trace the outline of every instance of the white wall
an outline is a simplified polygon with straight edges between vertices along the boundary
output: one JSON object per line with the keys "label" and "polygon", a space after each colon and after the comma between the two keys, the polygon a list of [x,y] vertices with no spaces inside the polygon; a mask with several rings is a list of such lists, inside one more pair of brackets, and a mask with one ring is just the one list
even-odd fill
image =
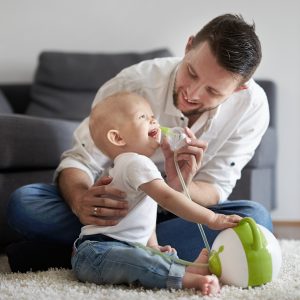
{"label": "white wall", "polygon": [[277,182],[279,207],[273,214],[273,219],[288,220],[300,220],[299,174],[300,170],[300,143],[299,134],[296,128],[300,128],[300,91],[299,87],[300,75],[300,19],[297,1],[289,0],[285,1],[259,0],[250,1],[232,0],[221,1],[215,0],[101,0],[53,0],[49,1],[37,0],[0,0],[0,82],[31,82],[39,51],[47,49],[98,52],[142,51],[167,46],[175,55],[182,55],[188,36],[195,33],[208,21],[217,15],[228,12],[241,13],[247,21],[254,20],[263,46],[263,61],[257,72],[256,77],[272,79],[278,84],[278,116],[279,144],[278,175]]}

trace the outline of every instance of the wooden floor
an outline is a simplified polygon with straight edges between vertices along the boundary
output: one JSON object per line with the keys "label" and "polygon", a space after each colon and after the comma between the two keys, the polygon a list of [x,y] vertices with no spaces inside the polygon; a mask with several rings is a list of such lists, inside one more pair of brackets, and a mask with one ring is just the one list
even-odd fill
{"label": "wooden floor", "polygon": [[273,221],[274,233],[275,237],[279,239],[300,239],[300,221]]}

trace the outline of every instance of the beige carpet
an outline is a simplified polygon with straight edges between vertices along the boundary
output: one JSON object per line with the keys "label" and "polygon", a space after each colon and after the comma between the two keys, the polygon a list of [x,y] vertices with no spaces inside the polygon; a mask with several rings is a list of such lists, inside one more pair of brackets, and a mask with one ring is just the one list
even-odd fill
{"label": "beige carpet", "polygon": [[213,297],[202,297],[201,294],[193,290],[167,291],[169,290],[154,290],[136,289],[123,286],[97,286],[93,284],[86,284],[78,282],[73,276],[72,271],[63,269],[59,270],[54,269],[46,272],[39,272],[35,273],[31,272],[25,274],[11,273],[5,256],[0,256],[0,299],[33,299],[37,300],[50,299],[84,299],[91,300],[95,299],[100,300],[136,300],[140,299],[155,300],[166,300],[173,299],[188,300],[201,299],[218,300],[222,299],[231,300],[237,299],[244,300],[256,299],[261,300],[287,299],[296,300],[300,300],[300,240],[280,240],[283,256],[283,263],[279,278],[272,282],[260,287],[248,289],[240,289],[235,287],[223,286],[220,294]]}

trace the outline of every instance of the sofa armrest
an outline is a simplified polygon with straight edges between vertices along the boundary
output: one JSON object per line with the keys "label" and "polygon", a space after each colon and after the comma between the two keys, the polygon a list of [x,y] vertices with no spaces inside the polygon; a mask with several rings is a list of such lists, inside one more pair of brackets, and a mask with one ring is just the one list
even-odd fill
{"label": "sofa armrest", "polygon": [[3,93],[13,109],[14,113],[19,113],[21,114],[25,112],[31,100],[30,93],[31,84],[27,83],[21,84],[18,83],[14,84],[0,84],[0,89]]}
{"label": "sofa armrest", "polygon": [[0,114],[0,168],[3,170],[12,170],[28,168],[33,169],[52,168],[56,168],[59,163],[62,152],[71,147],[73,132],[79,123],[57,119],[51,119],[34,117],[17,114]]}
{"label": "sofa armrest", "polygon": [[249,162],[246,167],[255,168],[262,168],[273,167],[276,165],[277,157],[277,136],[276,129],[271,127],[269,127],[266,132],[262,138],[261,142],[257,148],[253,157]]}
{"label": "sofa armrest", "polygon": [[276,128],[277,121],[276,117],[277,109],[277,90],[276,85],[273,81],[269,80],[257,79],[256,81],[264,90],[267,96],[269,104],[270,116],[270,122],[269,126],[272,127]]}

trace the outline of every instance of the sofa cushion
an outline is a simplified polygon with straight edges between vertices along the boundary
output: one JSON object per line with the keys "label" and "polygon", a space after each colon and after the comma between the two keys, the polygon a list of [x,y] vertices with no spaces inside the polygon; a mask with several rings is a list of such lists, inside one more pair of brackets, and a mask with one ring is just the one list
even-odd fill
{"label": "sofa cushion", "polygon": [[275,128],[269,127],[266,132],[262,138],[260,145],[257,148],[253,157],[247,165],[248,168],[265,168],[272,167],[276,164],[277,156],[277,134]]}
{"label": "sofa cushion", "polygon": [[80,123],[77,122],[54,119],[26,116],[19,114],[0,114],[0,151],[1,155],[0,166],[2,172],[6,170],[10,172],[14,170],[22,170],[24,173],[26,169],[32,170],[37,169],[56,168],[59,162],[62,152],[71,147],[72,143],[72,133]]}
{"label": "sofa cushion", "polygon": [[11,113],[13,112],[12,108],[6,98],[2,91],[0,89],[0,113]]}
{"label": "sofa cushion", "polygon": [[32,101],[27,110],[27,114],[37,116],[43,117],[67,119],[80,121],[89,114],[91,105],[95,95],[100,86],[113,77],[124,68],[144,60],[159,57],[171,56],[171,53],[166,49],[162,49],[143,53],[99,54],[83,53],[51,52],[42,52],[39,58],[39,61],[31,91]]}

